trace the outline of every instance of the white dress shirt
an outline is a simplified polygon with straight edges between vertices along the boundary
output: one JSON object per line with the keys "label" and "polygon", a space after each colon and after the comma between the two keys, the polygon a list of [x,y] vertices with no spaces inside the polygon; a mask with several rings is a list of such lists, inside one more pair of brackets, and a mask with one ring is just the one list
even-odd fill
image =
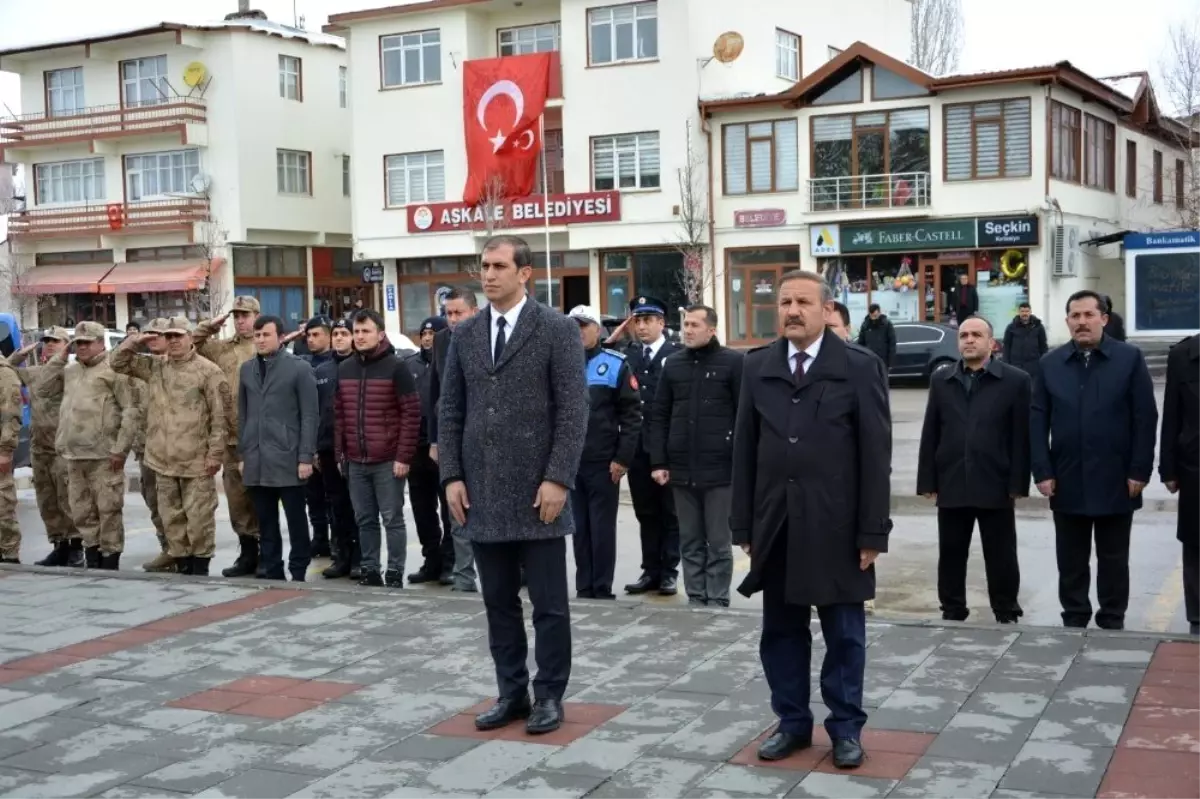
{"label": "white dress shirt", "polygon": [[512,334],[520,314],[527,300],[527,296],[522,296],[518,303],[506,312],[501,313],[494,306],[490,306],[490,336],[491,350],[494,356],[497,338],[499,331],[497,320],[502,317],[505,319],[505,331],[506,345],[512,338]]}
{"label": "white dress shirt", "polygon": [[[824,335],[820,336],[803,351],[807,354],[807,359],[803,365],[803,372],[806,374],[819,354]],[[796,360],[800,351],[790,340],[788,343],[788,361],[789,369],[794,375],[796,368]]]}
{"label": "white dress shirt", "polygon": [[644,355],[646,347],[650,347],[650,359],[643,365],[648,369],[650,365],[650,362],[656,357],[658,352],[664,344],[666,340],[665,336],[662,335],[654,342],[650,344],[642,344],[641,348]]}

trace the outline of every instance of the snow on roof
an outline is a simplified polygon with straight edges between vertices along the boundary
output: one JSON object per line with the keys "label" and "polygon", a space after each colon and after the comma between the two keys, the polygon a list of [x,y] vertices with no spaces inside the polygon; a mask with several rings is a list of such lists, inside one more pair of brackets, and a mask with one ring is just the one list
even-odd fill
{"label": "snow on roof", "polygon": [[1141,87],[1143,82],[1143,77],[1140,75],[1124,75],[1112,77],[1099,78],[1099,80],[1113,90],[1127,97],[1132,100],[1137,97],[1137,93]]}

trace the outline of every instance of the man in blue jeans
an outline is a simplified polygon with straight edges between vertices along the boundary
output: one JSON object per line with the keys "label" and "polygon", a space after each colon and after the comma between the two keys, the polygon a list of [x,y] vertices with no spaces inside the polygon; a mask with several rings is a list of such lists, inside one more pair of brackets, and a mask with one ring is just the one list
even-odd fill
{"label": "man in blue jeans", "polygon": [[[335,456],[347,480],[359,530],[362,576],[359,585],[403,587],[407,542],[404,514],[404,483],[415,455],[420,429],[420,404],[416,384],[407,365],[395,355],[395,349],[387,339],[383,317],[376,311],[362,308],[352,318],[355,355],[339,364],[334,394]],[[381,517],[387,540],[387,574],[381,574]]]}

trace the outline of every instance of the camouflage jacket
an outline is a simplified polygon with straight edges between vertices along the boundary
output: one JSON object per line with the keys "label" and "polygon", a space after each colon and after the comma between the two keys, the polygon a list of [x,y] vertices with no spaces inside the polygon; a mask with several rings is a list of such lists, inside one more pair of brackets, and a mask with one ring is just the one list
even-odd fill
{"label": "camouflage jacket", "polygon": [[12,456],[17,447],[22,424],[23,404],[21,393],[21,382],[16,369],[6,362],[0,359],[0,453]]}
{"label": "camouflage jacket", "polygon": [[220,328],[213,325],[210,320],[198,323],[193,333],[193,340],[200,355],[216,364],[221,370],[232,392],[233,404],[233,413],[229,421],[229,446],[236,446],[238,442],[238,422],[236,414],[241,365],[254,357],[256,353],[253,338],[236,336],[230,339],[215,339]]}
{"label": "camouflage jacket", "polygon": [[[63,395],[61,378],[56,381],[57,390],[39,392],[39,388],[50,374],[46,365],[30,365],[16,369],[20,381],[29,388],[29,398],[31,405],[31,423],[30,428],[31,452],[45,454],[54,454],[56,437]],[[8,358],[8,363],[18,367],[24,359],[15,353]]]}
{"label": "camouflage jacket", "polygon": [[141,421],[134,433],[133,446],[133,451],[137,459],[141,460],[144,454],[146,435],[145,419],[148,396],[148,389],[145,382],[136,378],[130,378],[129,380],[134,402],[138,409]]}
{"label": "camouflage jacket", "polygon": [[56,451],[67,460],[89,460],[106,459],[111,455],[127,456],[132,448],[135,432],[142,424],[142,415],[135,401],[129,377],[115,373],[110,365],[108,355],[104,353],[87,362],[77,358],[74,363],[68,363],[63,353],[52,358],[46,364],[49,375],[37,390],[51,392],[58,390],[55,382],[62,381],[62,402],[60,420],[55,441]]}
{"label": "camouflage jacket", "polygon": [[128,348],[120,347],[112,354],[111,365],[114,371],[146,382],[146,441],[143,461],[152,470],[168,477],[193,478],[206,476],[205,463],[221,463],[229,439],[226,420],[233,415],[232,395],[220,369],[194,351],[179,360],[137,353]]}

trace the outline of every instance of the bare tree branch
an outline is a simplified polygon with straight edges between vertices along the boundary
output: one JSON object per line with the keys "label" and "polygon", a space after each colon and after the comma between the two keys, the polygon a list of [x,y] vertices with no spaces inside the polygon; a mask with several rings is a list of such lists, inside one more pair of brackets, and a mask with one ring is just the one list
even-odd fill
{"label": "bare tree branch", "polygon": [[936,76],[949,74],[958,68],[963,41],[963,17],[961,0],[911,0],[911,16],[910,20],[911,42],[910,63],[923,71]]}
{"label": "bare tree branch", "polygon": [[[1177,203],[1180,226],[1189,229],[1200,228],[1200,150],[1193,148],[1194,141],[1200,137],[1200,15],[1195,15],[1189,20],[1178,22],[1170,27],[1159,68],[1161,84],[1167,112],[1184,127],[1185,131],[1176,136],[1179,146],[1186,154],[1184,160],[1184,194],[1182,203]],[[1176,178],[1172,164],[1172,174],[1164,176],[1164,195],[1175,195]]]}
{"label": "bare tree branch", "polygon": [[[477,254],[481,254],[483,246],[490,237],[494,235],[503,221],[505,189],[505,183],[499,175],[493,174],[487,178],[480,200],[473,212],[470,228],[473,232],[476,243]],[[478,259],[472,263],[468,273],[478,279],[480,270]]]}
{"label": "bare tree branch", "polygon": [[[211,199],[207,195],[209,211],[204,220],[199,223],[200,235],[196,245],[206,266],[205,280],[203,286],[196,290],[185,292],[184,305],[188,317],[194,321],[201,319],[209,319],[226,306],[230,299],[228,290],[223,283],[220,287],[214,283],[213,274],[219,259],[226,256],[226,247],[227,231],[221,228],[211,212]],[[225,268],[232,270],[232,263],[228,263]]]}
{"label": "bare tree branch", "polygon": [[679,277],[680,289],[689,304],[708,302],[708,296],[719,275],[712,261],[708,245],[711,220],[708,211],[708,192],[707,167],[704,154],[695,144],[692,124],[689,120],[686,124],[685,164],[676,171],[680,202],[678,208],[679,229],[678,240],[672,244],[683,256],[684,267]]}

